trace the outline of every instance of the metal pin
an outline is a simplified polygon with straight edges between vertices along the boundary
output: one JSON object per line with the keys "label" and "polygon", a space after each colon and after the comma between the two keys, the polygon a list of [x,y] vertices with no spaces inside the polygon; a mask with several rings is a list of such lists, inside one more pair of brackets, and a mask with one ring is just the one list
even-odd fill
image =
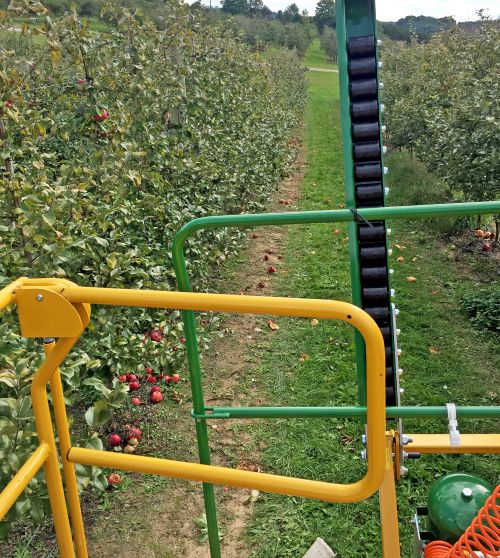
{"label": "metal pin", "polygon": [[36,296],[36,300],[39,301],[43,301],[43,295],[41,294],[37,294]]}

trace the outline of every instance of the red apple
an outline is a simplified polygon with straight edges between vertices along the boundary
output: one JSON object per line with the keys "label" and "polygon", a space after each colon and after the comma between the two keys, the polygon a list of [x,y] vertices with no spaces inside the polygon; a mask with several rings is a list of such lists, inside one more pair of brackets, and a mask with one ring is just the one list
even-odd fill
{"label": "red apple", "polygon": [[153,373],[153,369],[151,367],[147,367],[145,368],[145,372],[147,375],[151,375]]}
{"label": "red apple", "polygon": [[109,486],[115,486],[121,483],[123,481],[122,480],[119,474],[113,473],[108,476],[107,479]]}
{"label": "red apple", "polygon": [[127,379],[126,375],[120,375],[119,377],[118,375],[118,380],[123,383],[127,381]]}
{"label": "red apple", "polygon": [[126,440],[128,441],[132,438],[134,438],[138,440],[140,440],[142,436],[142,433],[140,429],[135,427],[131,427],[130,429],[129,427],[128,434]]}
{"label": "red apple", "polygon": [[132,391],[140,389],[140,385],[138,381],[136,380],[133,381],[129,383],[129,387],[130,391]]}
{"label": "red apple", "polygon": [[180,337],[179,340],[179,341],[181,344],[185,344],[186,340],[184,337]]}
{"label": "red apple", "polygon": [[141,402],[139,398],[137,397],[133,397],[131,400],[132,405],[137,406],[141,404]]}
{"label": "red apple", "polygon": [[151,393],[150,398],[153,403],[159,403],[163,398],[162,393],[158,391],[154,391],[156,392]]}
{"label": "red apple", "polygon": [[147,382],[150,383],[155,383],[157,380],[158,379],[154,376],[150,375],[147,378]]}
{"label": "red apple", "polygon": [[168,375],[166,375],[165,378],[165,382],[168,383],[173,379]]}
{"label": "red apple", "polygon": [[178,383],[179,382],[181,378],[179,374],[176,373],[172,375],[172,380],[174,383]]}
{"label": "red apple", "polygon": [[150,332],[150,339],[155,342],[157,342],[161,341],[162,337],[160,332],[155,330],[154,330]]}
{"label": "red apple", "polygon": [[277,270],[276,269],[274,266],[269,266],[268,271],[269,275],[270,274],[276,273]]}
{"label": "red apple", "polygon": [[475,230],[475,236],[479,238],[483,238],[485,235],[484,231],[482,229],[479,229]]}
{"label": "red apple", "polygon": [[153,386],[150,391],[150,394],[157,391],[161,392],[161,387],[159,386]]}
{"label": "red apple", "polygon": [[122,440],[121,436],[117,434],[111,434],[108,438],[108,444],[113,447],[119,446],[121,444]]}
{"label": "red apple", "polygon": [[491,244],[486,242],[482,246],[482,251],[486,252],[490,251],[492,247]]}

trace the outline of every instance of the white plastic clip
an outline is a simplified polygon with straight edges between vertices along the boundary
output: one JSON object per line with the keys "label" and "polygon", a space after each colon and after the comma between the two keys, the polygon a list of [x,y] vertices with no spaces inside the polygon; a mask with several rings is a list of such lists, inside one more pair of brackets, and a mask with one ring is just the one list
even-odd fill
{"label": "white plastic clip", "polygon": [[456,405],[453,403],[448,403],[446,404],[448,416],[448,425],[450,436],[450,442],[451,446],[460,446],[460,433],[458,429],[458,426],[456,410]]}

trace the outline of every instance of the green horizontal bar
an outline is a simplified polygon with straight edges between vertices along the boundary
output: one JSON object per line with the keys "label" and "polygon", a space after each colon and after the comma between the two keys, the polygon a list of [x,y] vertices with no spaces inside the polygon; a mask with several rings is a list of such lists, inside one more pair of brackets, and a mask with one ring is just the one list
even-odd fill
{"label": "green horizontal bar", "polygon": [[[245,227],[269,225],[285,225],[315,223],[342,222],[353,222],[357,217],[348,209],[298,212],[226,215],[204,217],[192,220],[181,228],[176,234],[174,241],[174,250],[179,248],[187,237],[197,230],[227,227]],[[405,219],[410,218],[453,217],[467,215],[492,214],[500,213],[500,201],[491,201],[487,202],[473,202],[403,206],[367,208],[357,209],[357,214],[368,220]]]}
{"label": "green horizontal bar", "polygon": [[[353,418],[366,416],[366,406],[352,407],[347,407],[207,407],[206,412],[201,414],[191,413],[194,418],[199,419],[257,418],[313,418],[317,417],[330,418]],[[428,418],[435,417],[447,418],[448,414],[446,406],[403,406],[399,407],[386,407],[386,418]],[[500,417],[500,406],[463,406],[457,408],[457,417],[486,418]]]}

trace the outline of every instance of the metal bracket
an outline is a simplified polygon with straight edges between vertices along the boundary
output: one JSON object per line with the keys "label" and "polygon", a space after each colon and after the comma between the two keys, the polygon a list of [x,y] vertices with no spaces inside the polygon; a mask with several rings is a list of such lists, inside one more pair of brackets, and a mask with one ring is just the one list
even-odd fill
{"label": "metal bracket", "polygon": [[22,337],[28,338],[59,337],[78,337],[87,326],[90,320],[90,305],[81,303],[71,303],[60,294],[66,285],[62,284],[56,291],[45,285],[37,286],[32,283],[28,285],[24,285],[15,290],[15,294]]}

